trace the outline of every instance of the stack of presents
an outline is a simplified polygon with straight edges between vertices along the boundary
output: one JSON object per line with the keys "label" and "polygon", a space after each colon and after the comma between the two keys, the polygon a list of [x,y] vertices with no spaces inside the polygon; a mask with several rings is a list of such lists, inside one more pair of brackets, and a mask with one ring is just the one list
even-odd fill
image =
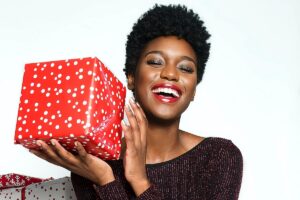
{"label": "stack of presents", "polygon": [[[23,79],[15,133],[15,144],[20,144],[26,148],[31,149],[38,149],[37,140],[42,140],[49,144],[51,139],[57,139],[65,149],[76,154],[75,141],[81,142],[85,148],[87,152],[104,160],[111,160],[119,158],[121,149],[121,139],[122,135],[121,122],[123,118],[126,90],[124,86],[118,79],[98,58],[86,57],[88,58],[61,60],[26,64]],[[7,174],[0,176],[0,199],[76,199],[74,191],[69,177],[65,177],[58,179],[43,179],[17,174]]]}

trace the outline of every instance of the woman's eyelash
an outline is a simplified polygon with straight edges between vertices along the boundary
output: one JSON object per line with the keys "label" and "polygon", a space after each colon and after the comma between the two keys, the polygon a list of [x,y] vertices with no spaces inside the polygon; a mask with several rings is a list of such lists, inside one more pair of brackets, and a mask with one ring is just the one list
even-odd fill
{"label": "woman's eyelash", "polygon": [[180,69],[185,72],[192,73],[194,72],[193,68],[188,66],[180,65],[182,66],[179,66]]}
{"label": "woman's eyelash", "polygon": [[[189,73],[193,73],[194,71],[194,69],[192,67],[184,65],[179,65],[179,67],[178,68],[184,72]],[[152,60],[148,60],[145,62],[149,65],[163,65],[163,61],[158,59],[150,59]]]}
{"label": "woman's eyelash", "polygon": [[147,64],[154,65],[160,65],[164,63],[160,60],[149,60],[148,59]]}

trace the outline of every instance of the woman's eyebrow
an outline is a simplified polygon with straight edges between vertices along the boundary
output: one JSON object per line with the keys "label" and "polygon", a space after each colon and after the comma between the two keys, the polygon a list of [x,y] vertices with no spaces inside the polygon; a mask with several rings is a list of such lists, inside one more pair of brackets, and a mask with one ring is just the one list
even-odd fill
{"label": "woman's eyebrow", "polygon": [[182,56],[182,58],[181,56],[182,60],[187,60],[192,62],[196,65],[194,66],[197,66],[196,61],[192,58],[188,56]]}
{"label": "woman's eyebrow", "polygon": [[163,52],[159,51],[151,51],[147,52],[144,56],[145,57],[150,54],[158,54],[163,55]]}

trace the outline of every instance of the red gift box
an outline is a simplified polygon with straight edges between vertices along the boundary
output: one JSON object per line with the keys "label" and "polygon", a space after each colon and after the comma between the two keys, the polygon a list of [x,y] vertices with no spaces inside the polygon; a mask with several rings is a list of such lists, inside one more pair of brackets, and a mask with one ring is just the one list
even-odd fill
{"label": "red gift box", "polygon": [[116,77],[99,59],[90,57],[86,58],[63,60],[26,64],[24,73],[17,121],[15,135],[15,144],[21,144],[27,148],[32,149],[39,148],[36,144],[36,140],[43,140],[49,144],[51,138],[57,139],[67,150],[75,152],[74,142],[78,141],[82,143],[87,152],[106,160],[113,159],[118,159],[120,155],[122,130],[120,123],[123,118],[126,90],[122,83]]}

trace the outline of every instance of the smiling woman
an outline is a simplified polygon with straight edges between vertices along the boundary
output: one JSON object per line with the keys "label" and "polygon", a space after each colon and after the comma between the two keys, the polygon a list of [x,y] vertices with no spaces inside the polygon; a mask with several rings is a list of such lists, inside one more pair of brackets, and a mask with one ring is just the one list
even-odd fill
{"label": "smiling woman", "polygon": [[120,160],[106,162],[86,153],[80,142],[76,144],[79,155],[75,156],[66,151],[57,141],[52,140],[53,146],[51,147],[39,140],[42,149],[33,153],[53,163],[69,169],[72,173],[72,181],[78,199],[190,199],[227,200],[238,199],[242,178],[243,162],[241,152],[230,140],[210,137],[206,138],[181,130],[179,126],[182,114],[193,100],[196,92],[197,84],[201,81],[209,54],[209,35],[198,15],[183,6],[160,6],[156,5],[142,16],[133,27],[133,31],[129,34],[126,49],[126,62],[124,70],[128,80],[128,88],[132,91],[135,98],[130,101],[125,110],[128,120],[128,124],[122,123],[122,128],[124,132],[123,149],[122,155]]}

